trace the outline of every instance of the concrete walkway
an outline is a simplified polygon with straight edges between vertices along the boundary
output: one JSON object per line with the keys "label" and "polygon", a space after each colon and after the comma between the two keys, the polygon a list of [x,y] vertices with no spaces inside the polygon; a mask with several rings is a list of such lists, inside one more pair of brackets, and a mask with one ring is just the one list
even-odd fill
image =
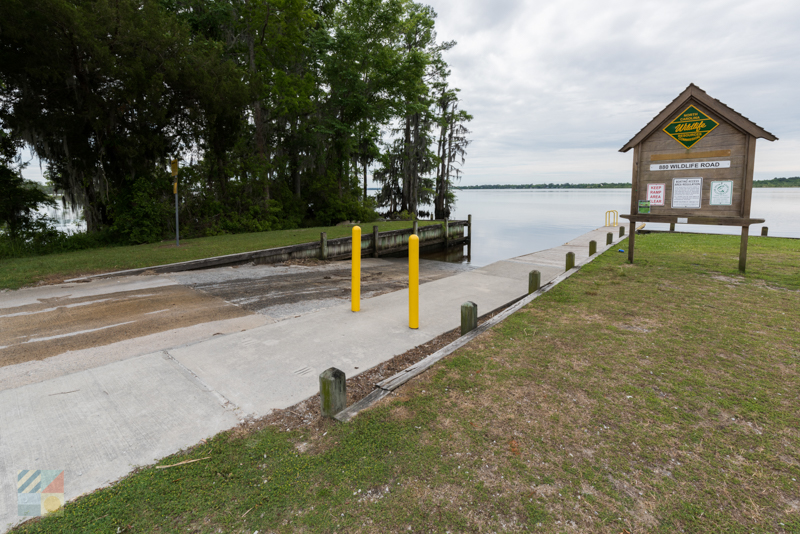
{"label": "concrete walkway", "polygon": [[[242,331],[230,329],[198,342],[125,359],[110,358],[110,363],[0,391],[0,531],[20,521],[17,515],[16,472],[23,469],[65,469],[65,492],[68,500],[108,484],[130,472],[135,466],[148,464],[235,425],[248,416],[260,417],[277,408],[286,408],[317,393],[319,373],[333,365],[352,377],[460,325],[460,305],[467,300],[477,302],[479,313],[486,313],[526,294],[529,271],[540,270],[543,284],[565,271],[565,253],[574,251],[578,262],[588,257],[589,240],[597,240],[599,253],[606,249],[606,232],[613,232],[616,245],[619,228],[601,228],[586,234],[562,246],[507,260],[423,284],[420,293],[420,329],[408,329],[407,289],[363,299],[360,313],[351,313],[349,302],[283,321],[253,325]],[[180,338],[173,347],[187,342]],[[5,293],[0,299],[15,298]]]}

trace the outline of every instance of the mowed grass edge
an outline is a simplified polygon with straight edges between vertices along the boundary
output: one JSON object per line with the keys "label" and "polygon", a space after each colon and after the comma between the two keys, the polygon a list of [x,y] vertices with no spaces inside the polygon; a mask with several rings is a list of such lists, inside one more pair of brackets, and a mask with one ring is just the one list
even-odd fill
{"label": "mowed grass edge", "polygon": [[[142,245],[110,247],[55,254],[0,260],[0,289],[15,289],[40,282],[54,283],[83,275],[161,265],[204,258],[318,241],[322,232],[326,232],[329,239],[351,236],[352,226],[325,227],[225,235],[181,240],[180,247],[176,247],[174,240]],[[372,226],[377,225],[380,232],[412,227],[412,223],[406,220],[362,224],[362,235],[372,231]],[[437,223],[420,221],[421,226]]]}
{"label": "mowed grass edge", "polygon": [[238,428],[162,461],[163,466],[198,457],[210,459],[162,470],[147,466],[116,484],[68,504],[62,516],[30,522],[14,532],[482,532],[800,532],[800,376],[800,336],[796,319],[800,316],[800,242],[768,238],[751,239],[748,275],[737,274],[737,237],[660,235],[637,236],[637,263],[626,265],[624,255],[610,250],[564,282],[347,425],[319,420],[300,430]]}

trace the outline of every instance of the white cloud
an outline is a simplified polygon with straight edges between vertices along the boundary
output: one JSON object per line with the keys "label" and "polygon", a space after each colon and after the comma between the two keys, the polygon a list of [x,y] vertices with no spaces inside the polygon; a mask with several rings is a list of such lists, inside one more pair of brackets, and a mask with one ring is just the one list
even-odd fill
{"label": "white cloud", "polygon": [[777,143],[759,142],[755,175],[800,176],[800,164],[794,156],[800,136],[799,80],[800,34],[795,26],[800,18],[800,2],[783,1],[617,1],[503,2],[435,0],[428,2],[439,14],[437,25],[440,39],[459,41],[446,57],[452,68],[452,84],[462,89],[463,108],[475,116],[463,184],[552,182],[559,175],[565,182],[621,181],[630,179],[630,154],[619,156],[615,152],[690,83],[694,83],[779,137]]}

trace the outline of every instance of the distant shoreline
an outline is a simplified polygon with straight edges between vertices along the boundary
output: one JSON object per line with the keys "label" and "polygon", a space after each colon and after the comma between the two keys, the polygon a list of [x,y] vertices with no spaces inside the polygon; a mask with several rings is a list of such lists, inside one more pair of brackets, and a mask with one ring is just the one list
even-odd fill
{"label": "distant shoreline", "polygon": [[[550,184],[491,184],[471,186],[463,186],[453,187],[457,190],[480,190],[503,189],[627,189],[631,188],[631,183],[620,183],[572,184],[568,183],[560,184],[548,183]],[[768,180],[754,180],[753,188],[800,187],[800,177],[791,177],[789,178],[775,178]]]}

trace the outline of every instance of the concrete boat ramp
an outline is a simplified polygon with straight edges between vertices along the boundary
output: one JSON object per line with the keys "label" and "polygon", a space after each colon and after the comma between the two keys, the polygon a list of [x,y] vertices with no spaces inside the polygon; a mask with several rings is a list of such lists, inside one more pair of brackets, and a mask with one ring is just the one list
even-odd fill
{"label": "concrete boat ramp", "polygon": [[420,329],[408,329],[407,260],[363,258],[361,312],[349,311],[349,262],[288,266],[247,266],[195,272],[106,279],[0,293],[0,529],[5,530],[24,519],[18,517],[16,479],[18,470],[65,470],[65,494],[67,501],[113,482],[140,465],[146,465],[236,425],[247,417],[259,417],[317,394],[319,373],[334,365],[351,377],[460,326],[460,304],[469,300],[477,303],[481,315],[526,295],[530,270],[540,270],[543,285],[564,272],[566,252],[575,252],[577,263],[588,258],[590,239],[598,242],[598,252],[606,251],[606,233],[613,232],[615,245],[620,239],[618,227],[601,227],[562,246],[478,267],[423,261],[421,265]]}

